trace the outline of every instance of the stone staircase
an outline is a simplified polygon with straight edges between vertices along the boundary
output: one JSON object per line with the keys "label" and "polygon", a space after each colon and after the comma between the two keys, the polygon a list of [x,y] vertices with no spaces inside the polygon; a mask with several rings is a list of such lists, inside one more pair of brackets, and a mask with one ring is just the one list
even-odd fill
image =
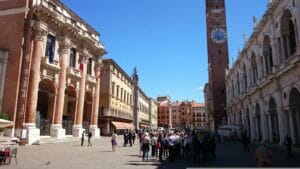
{"label": "stone staircase", "polygon": [[48,136],[40,136],[40,140],[32,144],[35,145],[51,144],[63,143],[76,142],[80,142],[80,138],[67,135],[66,138],[62,139],[55,138]]}

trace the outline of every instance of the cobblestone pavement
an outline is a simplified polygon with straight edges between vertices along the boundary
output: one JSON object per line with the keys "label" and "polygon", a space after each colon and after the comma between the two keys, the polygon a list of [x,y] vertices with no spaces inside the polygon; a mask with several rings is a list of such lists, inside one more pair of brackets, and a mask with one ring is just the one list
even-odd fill
{"label": "cobblestone pavement", "polygon": [[[104,137],[99,140],[93,141],[93,146],[80,146],[80,142],[64,143],[27,146],[20,146],[18,154],[18,164],[15,164],[15,160],[13,158],[11,164],[9,165],[0,166],[0,168],[7,169],[99,169],[111,169],[115,168],[128,169],[164,169],[168,168],[173,169],[178,169],[190,167],[255,167],[255,163],[253,157],[256,145],[251,145],[250,149],[250,153],[243,152],[241,144],[232,142],[220,143],[217,146],[217,157],[215,161],[198,164],[193,164],[192,162],[180,161],[177,160],[176,163],[169,163],[165,161],[162,163],[158,162],[157,159],[152,158],[149,162],[143,162],[139,156],[139,149],[137,143],[132,147],[122,147],[122,140],[119,136],[117,151],[113,152],[111,151],[110,138]],[[273,156],[272,163],[274,167],[295,167],[300,166],[300,155],[296,153],[294,158],[290,159],[285,159],[285,153],[283,150],[272,148]]]}

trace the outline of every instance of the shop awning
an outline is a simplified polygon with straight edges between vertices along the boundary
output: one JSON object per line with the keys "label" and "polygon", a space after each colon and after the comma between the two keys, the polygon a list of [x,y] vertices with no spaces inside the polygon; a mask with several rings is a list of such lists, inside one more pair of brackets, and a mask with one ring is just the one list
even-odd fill
{"label": "shop awning", "polygon": [[122,122],[112,121],[112,123],[116,128],[117,129],[127,129],[131,130],[135,128],[134,127],[133,124],[129,123]]}
{"label": "shop awning", "polygon": [[4,119],[0,119],[0,128],[3,128],[11,126],[14,124],[13,121],[6,120]]}
{"label": "shop awning", "polygon": [[142,128],[146,128],[151,127],[149,125],[141,124],[140,122],[140,127]]}

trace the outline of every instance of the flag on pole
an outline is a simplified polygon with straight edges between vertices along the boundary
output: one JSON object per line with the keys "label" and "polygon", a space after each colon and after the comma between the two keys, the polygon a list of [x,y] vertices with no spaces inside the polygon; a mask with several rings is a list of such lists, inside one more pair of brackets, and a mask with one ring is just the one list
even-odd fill
{"label": "flag on pole", "polygon": [[84,65],[82,61],[80,63],[80,68],[79,66],[80,71],[83,71],[84,67]]}
{"label": "flag on pole", "polygon": [[79,64],[79,70],[83,72],[84,65],[83,62],[84,64],[83,58],[81,58]]}

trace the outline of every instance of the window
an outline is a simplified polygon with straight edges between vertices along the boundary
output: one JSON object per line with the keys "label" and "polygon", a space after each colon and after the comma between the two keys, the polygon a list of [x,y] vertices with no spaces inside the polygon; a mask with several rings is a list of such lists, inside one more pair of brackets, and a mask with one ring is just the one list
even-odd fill
{"label": "window", "polygon": [[54,58],[55,46],[55,37],[49,34],[47,37],[46,45],[45,56],[48,57],[49,61],[49,63],[53,63]]}
{"label": "window", "polygon": [[251,58],[251,62],[252,74],[253,84],[256,84],[256,82],[258,78],[258,74],[257,67],[256,58],[254,53],[253,52]]}
{"label": "window", "polygon": [[119,85],[117,85],[117,89],[116,96],[117,100],[119,97]]}
{"label": "window", "polygon": [[115,96],[115,91],[114,93],[115,89],[115,82],[112,82],[111,87],[111,92],[112,96]]}
{"label": "window", "polygon": [[87,68],[87,74],[91,75],[92,73],[92,58],[90,58],[88,59]]}
{"label": "window", "polygon": [[243,71],[244,85],[244,92],[246,92],[248,87],[247,84],[247,77],[246,66],[244,63],[243,67]]}
{"label": "window", "polygon": [[75,48],[71,48],[70,51],[69,66],[69,67],[74,68],[76,67],[76,49]]}
{"label": "window", "polygon": [[120,99],[122,102],[123,96],[123,88],[121,88],[120,92],[121,96],[120,94]]}
{"label": "window", "polygon": [[282,43],[283,47],[284,57],[286,59],[293,55],[296,51],[296,28],[294,22],[292,19],[292,15],[290,11],[288,10],[289,9],[285,10],[283,15],[281,19],[281,27]]}

